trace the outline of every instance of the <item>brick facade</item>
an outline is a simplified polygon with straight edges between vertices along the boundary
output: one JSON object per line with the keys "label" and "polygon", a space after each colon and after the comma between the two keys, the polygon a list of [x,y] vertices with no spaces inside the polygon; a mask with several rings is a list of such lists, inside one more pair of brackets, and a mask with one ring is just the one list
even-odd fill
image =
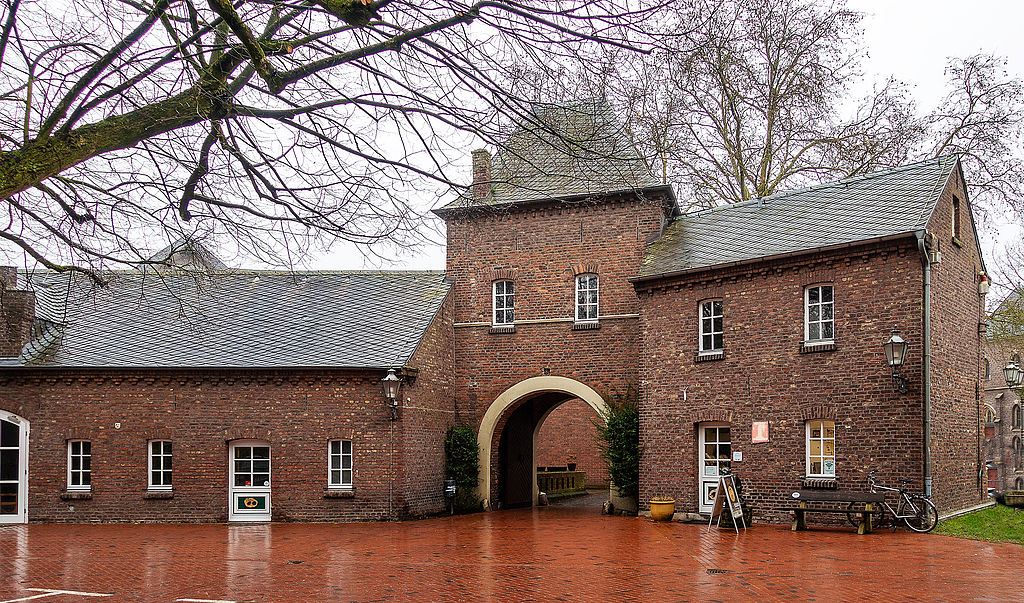
{"label": "brick facade", "polygon": [[[618,197],[447,216],[447,275],[454,281],[456,372],[456,398],[461,416],[478,428],[484,412],[504,390],[525,379],[546,374],[567,377],[603,393],[637,383],[640,337],[637,297],[629,279],[636,274],[647,242],[659,233],[666,215],[665,197],[640,198]],[[600,281],[600,328],[581,330],[574,328],[575,276],[583,272],[598,274]],[[515,283],[515,332],[491,332],[492,281],[512,276]],[[501,437],[505,420],[514,410],[510,409],[495,430],[491,448],[491,501],[501,501]],[[572,396],[550,403],[556,405]]]}
{"label": "brick facade", "polygon": [[984,402],[981,410],[984,427],[984,457],[986,461],[986,487],[999,492],[1024,489],[1024,459],[1014,451],[1014,443],[1024,438],[1024,420],[1018,423],[1014,419],[1015,411],[1023,413],[1020,391],[1007,387],[1002,368],[1009,362],[1014,350],[1012,345],[986,339],[983,362],[988,361],[988,373],[983,372]]}
{"label": "brick facade", "polygon": [[[401,388],[400,420],[392,422],[380,389],[383,372],[328,370],[160,370],[140,371],[20,369],[0,374],[0,408],[30,421],[29,520],[49,522],[222,522],[228,519],[228,445],[233,440],[252,439],[270,443],[272,462],[272,512],[274,521],[360,521],[420,516],[443,511],[443,435],[456,418],[452,394],[452,300],[448,298],[430,326],[407,367],[418,371],[415,381]],[[169,439],[173,446],[173,487],[171,495],[147,493],[147,441]],[[327,446],[333,438],[353,441],[353,492],[340,494],[327,492]],[[92,490],[87,494],[67,492],[67,440],[86,439],[92,443]]]}
{"label": "brick facade", "polygon": [[[725,269],[719,269],[639,285],[643,333],[641,438],[644,443],[640,502],[663,496],[677,498],[677,511],[697,511],[698,429],[705,420],[730,425],[733,452],[742,452],[743,460],[732,465],[745,484],[745,496],[761,519],[777,519],[789,493],[805,484],[805,422],[818,418],[836,422],[836,480],[840,489],[862,489],[869,470],[878,469],[882,483],[894,483],[899,476],[915,478],[919,489],[924,476],[923,357],[923,273],[921,255],[914,236],[901,239]],[[942,262],[932,266],[932,469],[935,501],[941,513],[967,507],[979,500],[982,492],[979,408],[979,322],[983,317],[977,277],[981,269],[978,249],[966,213],[964,237],[955,245],[951,242],[949,205],[953,194],[962,192],[960,180],[952,179],[942,196],[929,229],[942,244]],[[821,351],[803,350],[804,287],[820,283],[833,284],[835,304],[835,346]],[[724,300],[725,359],[696,362],[699,302],[710,299]],[[895,324],[912,346],[903,372],[909,379],[908,394],[894,392],[881,347]],[[751,444],[752,422],[769,421],[770,442]]]}

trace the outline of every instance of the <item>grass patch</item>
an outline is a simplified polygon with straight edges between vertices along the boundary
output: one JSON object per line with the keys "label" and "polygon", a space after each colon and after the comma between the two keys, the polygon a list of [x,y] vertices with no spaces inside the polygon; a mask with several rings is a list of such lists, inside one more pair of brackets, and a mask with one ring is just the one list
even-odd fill
{"label": "grass patch", "polygon": [[1018,512],[1012,508],[1001,504],[947,520],[939,523],[933,533],[994,542],[1011,542],[1024,545],[1024,511]]}

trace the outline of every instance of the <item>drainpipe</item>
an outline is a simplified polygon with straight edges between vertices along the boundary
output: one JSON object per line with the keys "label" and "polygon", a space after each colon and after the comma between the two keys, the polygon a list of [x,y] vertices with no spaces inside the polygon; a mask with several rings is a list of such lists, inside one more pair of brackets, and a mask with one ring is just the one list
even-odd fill
{"label": "drainpipe", "polygon": [[926,496],[932,496],[931,445],[931,315],[930,309],[931,287],[931,260],[926,239],[927,231],[921,230],[916,233],[919,249],[922,255],[923,275],[923,378],[922,386],[923,404],[923,452],[924,468],[923,475],[925,492]]}

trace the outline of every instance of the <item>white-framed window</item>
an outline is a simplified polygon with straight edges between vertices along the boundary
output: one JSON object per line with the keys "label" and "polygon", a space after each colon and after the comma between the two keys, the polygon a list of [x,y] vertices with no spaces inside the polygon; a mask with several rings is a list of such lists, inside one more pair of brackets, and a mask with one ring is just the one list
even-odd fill
{"label": "white-framed window", "polygon": [[87,440],[68,440],[68,463],[67,486],[69,490],[91,490],[91,442]]}
{"label": "white-framed window", "polygon": [[598,319],[599,297],[599,280],[597,274],[584,274],[576,276],[576,285],[575,322],[596,322]]}
{"label": "white-framed window", "polygon": [[351,489],[353,484],[352,445],[351,440],[330,440],[329,445],[329,458],[328,487],[334,489]]}
{"label": "white-framed window", "polygon": [[699,352],[715,352],[723,349],[723,300],[709,300],[700,303],[699,333],[700,337]]}
{"label": "white-framed window", "polygon": [[835,425],[833,421],[823,420],[812,420],[806,422],[806,472],[808,477],[835,477]]}
{"label": "white-framed window", "polygon": [[492,286],[492,319],[494,325],[510,325],[514,324],[515,317],[514,306],[515,308],[514,282],[510,280],[503,280],[499,281],[495,281]]}
{"label": "white-framed window", "polygon": [[153,490],[172,490],[172,442],[165,440],[153,440],[149,442],[148,461],[149,478],[148,489]]}
{"label": "white-framed window", "polygon": [[834,338],[834,309],[833,286],[824,284],[806,287],[805,292],[805,340],[811,342],[832,342]]}

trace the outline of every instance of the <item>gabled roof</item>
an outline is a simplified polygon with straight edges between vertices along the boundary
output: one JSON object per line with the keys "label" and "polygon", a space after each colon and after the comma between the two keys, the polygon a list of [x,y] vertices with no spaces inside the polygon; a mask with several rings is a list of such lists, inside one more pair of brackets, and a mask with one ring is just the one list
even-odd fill
{"label": "gabled roof", "polygon": [[528,119],[518,125],[508,138],[499,145],[491,164],[491,193],[483,199],[473,199],[469,192],[436,211],[440,216],[452,210],[480,207],[494,207],[605,194],[639,191],[651,188],[665,188],[671,196],[671,187],[660,182],[650,173],[631,142],[624,128],[605,99],[595,98],[564,104],[534,104]]}
{"label": "gabled roof", "polygon": [[107,286],[99,289],[66,274],[29,272],[29,286],[37,295],[37,318],[33,337],[19,358],[3,360],[2,366],[107,367],[258,368],[297,367],[380,368],[404,366],[409,360],[450,289],[443,272],[357,271],[321,272],[219,271],[202,278],[182,271],[151,271],[113,273]]}
{"label": "gabled roof", "polygon": [[949,177],[958,164],[955,156],[943,156],[888,170],[712,209],[681,215],[666,228],[664,236],[648,245],[637,280],[645,280],[712,267],[913,233],[925,228]]}

